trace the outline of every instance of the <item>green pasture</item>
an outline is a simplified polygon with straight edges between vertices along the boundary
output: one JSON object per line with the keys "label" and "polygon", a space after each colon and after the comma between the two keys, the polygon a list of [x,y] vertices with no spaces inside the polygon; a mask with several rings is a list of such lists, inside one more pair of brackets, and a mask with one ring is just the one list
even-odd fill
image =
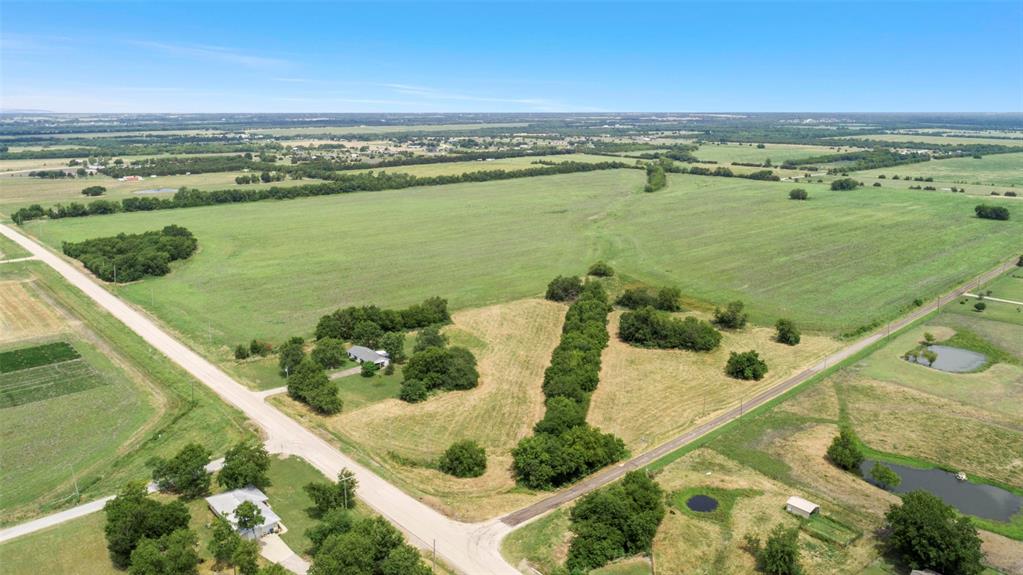
{"label": "green pasture", "polygon": [[[933,177],[936,182],[960,184],[1018,186],[1023,187],[1023,153],[985,155],[980,158],[966,157],[937,160],[855,172],[855,176],[867,178],[883,174],[890,178],[896,174],[903,178],[908,177]],[[938,185],[928,182],[912,182],[917,185]]]}
{"label": "green pasture", "polygon": [[866,134],[861,136],[848,136],[843,138],[853,140],[857,139],[880,140],[894,142],[915,142],[931,144],[946,144],[950,145],[965,144],[989,144],[1011,146],[1023,146],[1023,140],[1019,139],[993,138],[913,134]]}
{"label": "green pasture", "polygon": [[707,143],[701,146],[692,154],[701,160],[708,161],[714,161],[726,165],[731,162],[749,162],[762,163],[769,158],[774,165],[780,165],[787,160],[793,160],[822,155],[837,153],[837,149],[833,147],[810,145],[784,144],[764,144],[765,148],[757,148],[755,144],[721,143],[723,144]]}

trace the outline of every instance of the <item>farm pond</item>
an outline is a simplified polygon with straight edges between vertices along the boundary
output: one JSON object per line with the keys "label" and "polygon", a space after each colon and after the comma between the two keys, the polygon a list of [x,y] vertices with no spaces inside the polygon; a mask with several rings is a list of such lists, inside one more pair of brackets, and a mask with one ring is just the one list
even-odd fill
{"label": "farm pond", "polygon": [[[899,494],[919,490],[927,491],[963,513],[986,519],[1007,522],[1023,508],[1023,497],[996,486],[959,481],[953,473],[938,469],[920,469],[894,464],[884,463],[901,477],[901,483],[890,491]],[[876,462],[872,460],[865,460],[860,467],[864,479],[876,486],[878,485],[870,476],[870,472]]]}
{"label": "farm pond", "polygon": [[686,506],[691,510],[697,512],[710,512],[716,510],[718,506],[718,501],[712,497],[705,495],[695,495],[686,500]]}
{"label": "farm pond", "polygon": [[965,373],[975,371],[983,367],[987,362],[987,358],[984,354],[964,349],[949,346],[937,345],[931,345],[926,348],[936,354],[936,358],[932,364],[921,354],[909,354],[906,360],[942,371],[954,373]]}

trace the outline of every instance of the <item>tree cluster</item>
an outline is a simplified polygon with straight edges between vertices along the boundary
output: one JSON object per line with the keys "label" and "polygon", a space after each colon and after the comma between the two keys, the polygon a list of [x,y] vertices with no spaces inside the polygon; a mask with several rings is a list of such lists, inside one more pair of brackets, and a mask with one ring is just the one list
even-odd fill
{"label": "tree cluster", "polygon": [[62,247],[65,254],[82,262],[84,266],[101,279],[120,283],[134,281],[147,276],[162,276],[170,272],[169,262],[190,258],[197,248],[197,241],[188,229],[170,224],[159,231],[152,231],[139,234],[120,234],[116,236],[91,239],[76,243],[64,242]]}
{"label": "tree cluster", "polygon": [[413,354],[409,359],[403,373],[403,379],[400,395],[401,399],[410,402],[424,401],[430,392],[438,389],[455,390],[464,390],[476,387],[479,376],[476,366],[476,359],[468,349],[461,347],[429,347]]}
{"label": "tree cluster", "polygon": [[912,491],[904,496],[900,505],[892,505],[885,517],[891,533],[886,542],[888,549],[913,569],[929,569],[942,573],[954,573],[958,575],[976,575],[983,572],[981,542],[976,529],[969,518],[959,515],[954,509],[932,494],[922,491]]}
{"label": "tree cluster", "polygon": [[336,531],[329,534],[318,544],[309,575],[431,575],[431,570],[423,561],[418,551],[406,543],[402,534],[381,516],[354,520],[346,528],[342,521],[335,522]]}
{"label": "tree cluster", "polygon": [[726,364],[725,371],[727,375],[735,379],[748,380],[761,380],[769,369],[765,361],[761,359],[756,351],[751,350],[742,353],[731,352]]}
{"label": "tree cluster", "polygon": [[160,490],[174,492],[187,499],[193,499],[208,494],[211,481],[211,475],[206,469],[212,454],[207,448],[195,443],[189,443],[180,452],[170,459],[155,457],[149,460],[148,464],[153,469],[152,474],[153,480]]}
{"label": "tree cluster", "polygon": [[667,185],[667,178],[664,167],[662,165],[652,163],[647,165],[646,170],[647,178],[647,182],[644,188],[644,192],[653,192],[665,188]]}
{"label": "tree cluster", "polygon": [[720,327],[730,329],[741,329],[747,324],[748,316],[744,311],[744,304],[740,301],[734,301],[727,304],[725,308],[715,308],[713,322]]}
{"label": "tree cluster", "polygon": [[706,322],[692,317],[681,319],[672,316],[666,312],[649,307],[645,307],[622,314],[619,325],[619,339],[636,346],[666,349],[683,349],[693,351],[711,351],[719,345],[722,336],[713,326]]}
{"label": "tree cluster", "polygon": [[622,441],[611,434],[605,434],[585,423],[590,395],[599,382],[601,352],[608,342],[607,317],[610,310],[605,292],[599,283],[592,282],[585,285],[566,314],[561,342],[552,355],[551,363],[545,372],[543,390],[547,399],[545,416],[535,427],[536,435],[522,439],[513,451],[513,468],[520,483],[533,489],[547,489],[569,483],[593,471],[623,458],[627,453]]}
{"label": "tree cluster", "polygon": [[791,189],[789,193],[789,198],[793,200],[808,200],[808,194],[806,190],[801,188]]}
{"label": "tree cluster", "polygon": [[645,288],[628,288],[616,299],[615,304],[626,308],[635,310],[645,307],[652,307],[661,311],[672,312],[681,311],[682,307],[680,303],[681,292],[678,288],[670,287],[662,287],[655,294]]}
{"label": "tree cluster", "polygon": [[840,178],[831,182],[830,186],[830,190],[841,191],[853,190],[862,185],[860,182],[852,178]]}
{"label": "tree cluster", "polygon": [[[423,302],[404,309],[382,309],[374,305],[342,308],[321,317],[317,325],[315,333],[317,339],[332,338],[344,341],[353,340],[359,335],[364,339],[371,339],[382,336],[386,332],[405,331],[448,322],[450,318],[445,299],[438,297],[430,297]],[[375,344],[367,347],[377,347]]]}
{"label": "tree cluster", "polygon": [[835,437],[827,450],[827,455],[830,461],[841,469],[859,474],[861,465],[865,457],[860,447],[858,440],[850,428],[843,426],[839,435]]}
{"label": "tree cluster", "polygon": [[979,205],[975,207],[975,212],[978,218],[997,220],[1009,220],[1010,214],[1008,208],[1001,206]]}
{"label": "tree cluster", "polygon": [[287,388],[289,396],[308,405],[320,414],[330,415],[338,413],[343,409],[343,402],[339,396],[337,383],[329,378],[322,366],[311,359],[303,358],[290,374],[287,380]]}
{"label": "tree cluster", "polygon": [[549,300],[562,302],[571,300],[575,298],[582,292],[583,286],[581,279],[575,276],[557,276],[549,283],[544,297]]}
{"label": "tree cluster", "polygon": [[161,503],[148,497],[146,486],[140,482],[127,484],[115,498],[105,504],[104,511],[106,516],[105,533],[108,549],[112,562],[117,568],[126,569],[131,565],[133,553],[143,540],[157,540],[176,531],[188,529],[190,517],[187,507],[181,502],[176,500],[166,503]]}
{"label": "tree cluster", "polygon": [[569,550],[566,565],[571,572],[585,573],[598,568],[616,559],[650,551],[653,539],[665,514],[662,489],[642,471],[631,471],[619,482],[583,497],[571,511],[571,529],[574,534]]}
{"label": "tree cluster", "polygon": [[217,479],[218,484],[226,489],[236,489],[248,486],[252,486],[263,489],[271,484],[267,475],[271,462],[270,457],[264,446],[254,441],[242,441],[226,451],[224,464],[218,474]]}

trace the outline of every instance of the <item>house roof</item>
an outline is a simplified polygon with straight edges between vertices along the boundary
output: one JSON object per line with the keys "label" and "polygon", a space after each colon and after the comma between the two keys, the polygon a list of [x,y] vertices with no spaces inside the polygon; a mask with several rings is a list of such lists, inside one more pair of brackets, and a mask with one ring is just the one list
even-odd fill
{"label": "house roof", "polygon": [[348,354],[360,361],[377,362],[387,359],[385,356],[369,348],[355,345],[348,349]]}
{"label": "house roof", "polygon": [[808,513],[812,513],[819,508],[819,505],[797,496],[791,496],[787,501],[787,505]]}
{"label": "house roof", "polygon": [[264,519],[260,527],[271,525],[280,522],[280,518],[267,504],[268,498],[262,491],[254,487],[247,487],[214,495],[206,498],[208,504],[216,514],[224,518],[233,525],[237,525],[237,521],[234,515],[235,510],[242,502],[249,501],[255,504],[260,511]]}

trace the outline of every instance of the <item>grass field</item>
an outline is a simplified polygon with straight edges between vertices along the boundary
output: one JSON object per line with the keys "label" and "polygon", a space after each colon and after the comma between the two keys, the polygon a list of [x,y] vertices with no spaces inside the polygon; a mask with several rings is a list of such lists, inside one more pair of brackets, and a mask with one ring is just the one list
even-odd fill
{"label": "grass field", "polygon": [[537,161],[552,162],[580,162],[593,163],[618,161],[628,163],[632,163],[634,159],[588,154],[564,154],[544,156],[528,156],[480,161],[479,160],[430,164],[419,164],[359,170],[351,170],[338,172],[344,174],[349,174],[372,171],[377,172],[405,173],[420,177],[429,177],[445,175],[455,175],[480,171],[497,170],[504,170],[511,171],[542,167]]}
{"label": "grass field", "polygon": [[0,260],[19,258],[30,255],[28,252],[15,243],[4,236],[0,236]]}
{"label": "grass field", "polygon": [[701,146],[692,154],[701,160],[715,161],[725,165],[731,162],[749,162],[762,163],[769,158],[774,165],[780,165],[787,160],[792,160],[821,155],[832,154],[838,152],[835,148],[823,146],[787,144],[765,144],[765,148],[757,148],[756,145],[728,143],[724,144],[714,144],[708,143]]}
{"label": "grass field", "polygon": [[126,481],[150,476],[144,461],[155,455],[170,456],[189,441],[200,441],[218,454],[230,443],[251,433],[237,414],[199,384],[195,386],[196,405],[189,404],[191,379],[132,333],[47,268],[35,261],[0,266],[0,291],[4,305],[13,305],[21,312],[14,320],[18,340],[4,339],[4,349],[21,348],[58,337],[71,343],[82,358],[3,374],[3,388],[11,377],[23,384],[28,377],[37,389],[46,384],[46,397],[0,409],[0,460],[4,460],[4,472],[0,477],[0,523],[16,522],[72,504],[76,481],[83,501],[112,493]]}
{"label": "grass field", "polygon": [[1011,146],[1023,146],[1023,141],[1018,139],[984,138],[913,134],[871,134],[860,136],[848,136],[844,138],[852,140],[859,139],[880,140],[896,142],[916,142],[932,144],[989,144]]}
{"label": "grass field", "polygon": [[[611,315],[610,332],[613,336],[603,355],[600,384],[592,397],[588,418],[590,423],[623,439],[633,454],[649,450],[681,432],[715,416],[811,365],[839,347],[839,342],[827,337],[805,336],[797,347],[774,342],[774,328],[749,327],[740,331],[725,331],[721,347],[709,353],[638,348],[622,342],[616,336],[621,312],[616,312]],[[768,364],[770,372],[760,381],[738,381],[725,375],[724,366],[731,351],[740,352],[755,349]]]}
{"label": "grass field", "polygon": [[821,185],[807,185],[813,199],[796,203],[786,199],[790,184],[695,176],[673,176],[667,189],[655,194],[637,194],[643,175],[633,169],[286,201],[117,215],[48,222],[38,227],[38,234],[53,247],[64,241],[153,229],[173,222],[191,229],[199,240],[200,252],[166,276],[116,288],[119,293],[150,310],[195,344],[227,356],[230,347],[256,337],[278,341],[295,333],[309,334],[319,316],[341,305],[372,303],[385,306],[407,305],[437,294],[448,299],[453,309],[475,307],[541,293],[551,276],[578,272],[601,257],[626,274],[649,283],[678,285],[690,300],[719,303],[738,298],[746,300],[754,320],[769,323],[783,315],[810,329],[845,331],[903,311],[915,297],[926,298],[987,268],[1016,249],[1023,223],[982,221],[972,216],[974,200],[954,195],[862,189],[852,193],[829,192]]}
{"label": "grass field", "polygon": [[[970,157],[945,159],[913,164],[909,164],[856,172],[855,177],[872,177],[882,173],[890,179],[894,175],[916,177],[916,176],[933,177],[935,181],[941,183],[994,185],[1007,186],[1023,186],[1023,153],[990,154],[978,159]],[[933,185],[937,188],[937,184],[913,182],[918,185]]]}
{"label": "grass field", "polygon": [[[328,418],[316,417],[283,396],[274,401],[316,426],[324,426],[351,452],[382,468],[384,474],[436,507],[462,520],[481,520],[518,507],[535,499],[535,495],[517,488],[510,472],[510,450],[543,415],[542,377],[553,349],[559,341],[564,305],[531,299],[458,312],[453,316],[453,324],[445,329],[453,345],[466,345],[476,355],[481,384],[473,390],[441,393],[420,404],[408,404],[393,397],[364,403],[363,407],[346,405],[342,414]],[[445,475],[429,466],[454,440],[473,439],[487,450],[487,472],[480,478],[458,479]],[[376,384],[357,375],[341,380],[343,387],[352,386],[368,389]]]}

